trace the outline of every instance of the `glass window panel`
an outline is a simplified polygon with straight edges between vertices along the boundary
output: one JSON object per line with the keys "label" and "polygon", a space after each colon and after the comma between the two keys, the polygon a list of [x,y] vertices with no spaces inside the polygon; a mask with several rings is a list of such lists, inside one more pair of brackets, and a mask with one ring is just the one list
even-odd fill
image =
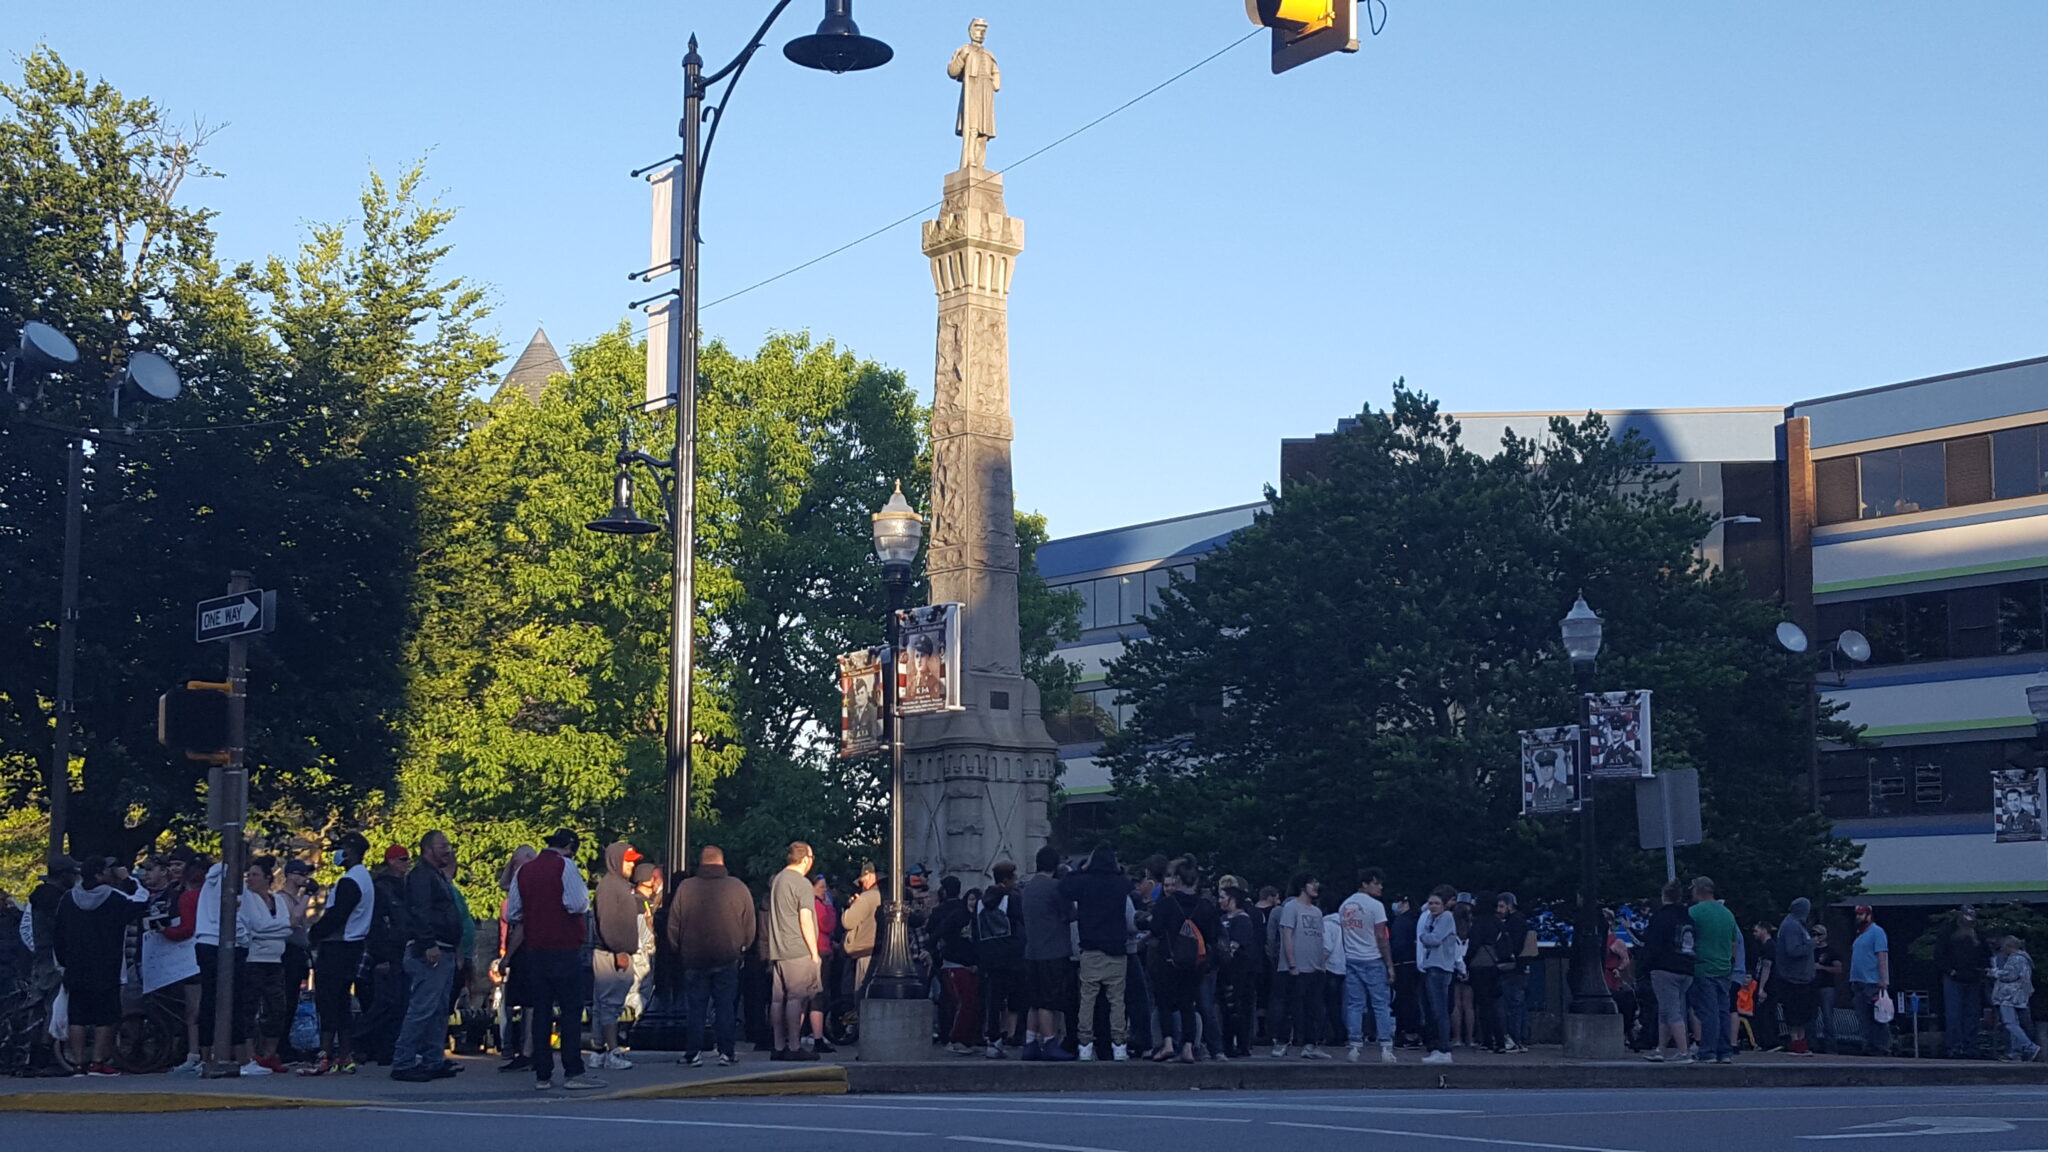
{"label": "glass window panel", "polygon": [[1170,570],[1182,580],[1191,581],[1195,579],[1196,566],[1192,564],[1176,565]]}
{"label": "glass window panel", "polygon": [[1160,602],[1160,594],[1168,585],[1169,569],[1153,569],[1144,574],[1145,611],[1148,615],[1156,611]]}
{"label": "glass window panel", "polygon": [[1816,635],[1810,638],[1813,646],[1823,646],[1839,637],[1842,632],[1848,630],[1864,631],[1864,601],[1845,601],[1816,606]]}
{"label": "glass window panel", "polygon": [[2040,443],[2042,430],[2035,427],[2002,430],[1992,435],[1994,499],[2011,499],[2038,494],[2041,489]]}
{"label": "glass window panel", "polygon": [[1998,653],[1997,630],[1999,610],[1999,594],[1996,585],[1952,590],[1949,595],[1950,656],[1956,658],[1987,656]]}
{"label": "glass window panel", "polygon": [[1875,518],[1896,514],[1902,501],[1899,450],[1885,450],[1863,454],[1859,457],[1861,506],[1861,518]]}
{"label": "glass window panel", "polygon": [[1119,587],[1120,603],[1119,624],[1132,623],[1144,610],[1144,582],[1142,573],[1117,578]]}
{"label": "glass window panel", "polygon": [[1898,663],[1905,659],[1905,641],[1906,625],[1904,601],[1897,597],[1865,602],[1865,631],[1873,652],[1868,663],[1874,665]]}
{"label": "glass window panel", "polygon": [[1076,614],[1077,624],[1084,630],[1093,626],[1093,589],[1091,581],[1081,581],[1076,583],[1060,586],[1059,590],[1075,593],[1080,600]]}
{"label": "glass window panel", "polygon": [[1948,593],[1936,592],[1905,597],[1906,626],[1904,659],[1909,663],[1945,659],[1949,656]]}
{"label": "glass window panel", "polygon": [[1946,445],[1943,441],[1908,446],[1901,449],[1902,491],[1901,512],[1911,512],[1938,509],[1946,506]]}
{"label": "glass window panel", "polygon": [[2044,637],[2041,581],[2025,581],[1999,585],[1999,651],[2008,654],[2034,652],[2044,649]]}
{"label": "glass window panel", "polygon": [[1119,622],[1120,588],[1119,578],[1109,577],[1095,580],[1095,608],[1094,621],[1097,628],[1113,627]]}

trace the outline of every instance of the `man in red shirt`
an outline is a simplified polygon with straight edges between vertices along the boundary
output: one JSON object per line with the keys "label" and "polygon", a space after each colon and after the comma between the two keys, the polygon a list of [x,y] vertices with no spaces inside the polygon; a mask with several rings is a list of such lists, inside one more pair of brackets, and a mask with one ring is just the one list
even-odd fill
{"label": "man in red shirt", "polygon": [[572,860],[581,843],[576,832],[562,828],[546,839],[547,850],[518,870],[509,893],[505,914],[517,940],[507,945],[531,994],[530,1022],[537,1090],[552,1088],[554,1051],[549,1038],[559,1019],[565,1089],[580,1090],[603,1088],[606,1082],[586,1076],[581,1053],[581,1020],[583,1009],[582,947],[591,900],[587,886]]}

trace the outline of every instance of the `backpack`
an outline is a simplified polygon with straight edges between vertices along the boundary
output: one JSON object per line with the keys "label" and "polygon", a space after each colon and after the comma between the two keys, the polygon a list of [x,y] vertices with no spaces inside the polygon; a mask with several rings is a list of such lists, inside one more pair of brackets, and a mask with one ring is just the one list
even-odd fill
{"label": "backpack", "polygon": [[1192,972],[1201,970],[1206,963],[1208,952],[1205,937],[1192,918],[1183,919],[1171,942],[1170,961],[1176,969]]}
{"label": "backpack", "polygon": [[1493,939],[1481,940],[1475,936],[1467,942],[1466,966],[1468,970],[1479,969],[1495,969],[1498,965],[1498,957],[1496,949],[1498,941],[1498,928]]}
{"label": "backpack", "polygon": [[1004,967],[1023,957],[1023,940],[1013,929],[1008,905],[1011,895],[1006,893],[992,905],[984,898],[977,907],[973,927],[979,946],[979,958],[984,966]]}

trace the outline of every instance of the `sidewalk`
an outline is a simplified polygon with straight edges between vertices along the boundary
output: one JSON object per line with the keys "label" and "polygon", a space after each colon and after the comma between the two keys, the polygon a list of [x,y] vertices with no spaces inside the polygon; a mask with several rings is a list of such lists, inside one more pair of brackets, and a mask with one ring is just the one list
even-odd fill
{"label": "sidewalk", "polygon": [[947,1056],[911,1063],[774,1064],[763,1054],[745,1052],[737,1069],[684,1069],[668,1054],[642,1053],[634,1070],[597,1073],[609,1087],[589,1093],[535,1092],[530,1073],[500,1074],[496,1057],[459,1058],[468,1071],[457,1078],[425,1084],[393,1082],[382,1068],[349,1077],[272,1076],[246,1079],[202,1080],[164,1075],[111,1078],[0,1079],[0,1111],[159,1112],[219,1109],[433,1105],[601,1103],[606,1100],[775,1094],[1222,1091],[1479,1089],[1485,1090],[1729,1088],[1753,1087],[2048,1086],[2048,1064],[1840,1057],[1742,1056],[1731,1066],[1653,1064],[1637,1059],[1613,1062],[1567,1061],[1551,1050],[1516,1056],[1460,1053],[1454,1065],[1424,1065],[1410,1052],[1399,1065],[1381,1065],[1373,1051],[1365,1063],[1266,1058],[1187,1065],[1142,1062],[1044,1063]]}

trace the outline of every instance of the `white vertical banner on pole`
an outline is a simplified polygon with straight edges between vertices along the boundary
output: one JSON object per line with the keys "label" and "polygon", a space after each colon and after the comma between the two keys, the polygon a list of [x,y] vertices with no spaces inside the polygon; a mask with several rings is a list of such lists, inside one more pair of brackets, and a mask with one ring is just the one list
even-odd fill
{"label": "white vertical banner on pole", "polygon": [[648,267],[650,274],[657,275],[676,270],[681,261],[681,242],[676,229],[674,197],[680,187],[681,165],[671,165],[648,176],[651,192],[651,247]]}
{"label": "white vertical banner on pole", "polygon": [[677,368],[673,358],[670,335],[670,325],[676,322],[675,315],[679,302],[673,297],[668,297],[646,310],[648,321],[645,390],[645,402],[651,408],[674,404],[679,387]]}

